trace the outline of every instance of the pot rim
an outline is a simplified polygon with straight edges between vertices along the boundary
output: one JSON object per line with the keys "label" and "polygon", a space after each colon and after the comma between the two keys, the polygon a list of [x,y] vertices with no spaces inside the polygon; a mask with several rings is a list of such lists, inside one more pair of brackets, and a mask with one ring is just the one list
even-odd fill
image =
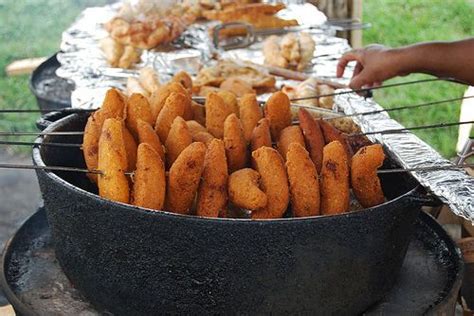
{"label": "pot rim", "polygon": [[[116,201],[108,200],[74,185],[63,179],[51,171],[39,169],[36,172],[42,172],[53,181],[58,183],[75,192],[103,203],[115,203],[145,215],[158,216],[167,216],[181,218],[188,220],[224,222],[241,222],[261,224],[264,223],[271,223],[312,221],[336,218],[353,217],[384,210],[388,205],[410,197],[414,197],[420,195],[419,191],[420,185],[417,185],[405,193],[395,198],[373,207],[363,209],[339,214],[324,215],[270,219],[233,218],[219,218],[203,217],[195,215],[182,214],[174,213],[162,210],[158,210],[150,209]],[[44,129],[43,133],[53,132],[57,127],[62,125],[66,122],[73,120],[80,115],[77,114],[71,114],[54,122]],[[34,146],[32,152],[32,156],[34,164],[40,166],[47,166],[42,159],[39,146]],[[35,143],[40,144],[44,141],[44,136],[40,136],[35,139]],[[424,202],[414,198],[413,201],[415,207]]]}

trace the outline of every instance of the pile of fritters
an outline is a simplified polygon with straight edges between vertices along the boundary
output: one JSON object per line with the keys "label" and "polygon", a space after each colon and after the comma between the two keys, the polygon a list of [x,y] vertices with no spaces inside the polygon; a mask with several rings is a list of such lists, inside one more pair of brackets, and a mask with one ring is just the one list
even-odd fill
{"label": "pile of fritters", "polygon": [[210,91],[216,90],[218,88],[232,92],[240,97],[248,93],[256,93],[258,94],[270,91],[275,87],[276,80],[274,76],[270,75],[265,71],[261,69],[257,69],[253,66],[244,63],[240,64],[230,60],[219,60],[216,64],[211,66],[202,68],[197,75],[194,84],[194,93],[205,96]]}
{"label": "pile of fritters", "polygon": [[[204,17],[209,20],[217,20],[223,23],[236,22],[240,22],[250,24],[257,30],[264,29],[276,29],[299,25],[295,19],[287,20],[277,17],[276,14],[280,11],[285,8],[285,5],[280,3],[275,4],[261,3],[252,3],[250,4],[244,4],[229,6],[221,10],[211,10],[203,12]],[[221,36],[231,36],[242,35],[246,33],[246,28],[231,28],[222,30],[219,34]]]}
{"label": "pile of fritters", "polygon": [[302,71],[310,64],[314,54],[315,48],[315,42],[309,33],[288,33],[287,35],[281,36],[272,35],[265,39],[263,43],[263,53],[265,60],[265,64],[283,68],[294,69]]}
{"label": "pile of fritters", "polygon": [[209,217],[230,217],[230,209],[245,209],[255,219],[281,218],[290,210],[288,214],[297,217],[344,213],[349,210],[350,185],[361,206],[368,207],[383,203],[384,197],[376,172],[384,160],[384,154],[380,145],[369,145],[352,154],[358,148],[352,148],[347,141],[349,137],[324,120],[316,120],[304,108],[299,111],[299,125],[293,125],[289,97],[282,92],[273,93],[262,110],[253,93],[238,98],[230,92],[209,93],[203,106],[193,102],[188,87],[183,86],[178,78],[164,85],[159,85],[149,97],[136,93],[126,96],[116,89],[109,89],[101,108],[91,115],[85,128],[83,148],[86,165],[91,170],[100,170],[101,174],[90,174],[90,179],[98,184],[100,197],[151,209]]}

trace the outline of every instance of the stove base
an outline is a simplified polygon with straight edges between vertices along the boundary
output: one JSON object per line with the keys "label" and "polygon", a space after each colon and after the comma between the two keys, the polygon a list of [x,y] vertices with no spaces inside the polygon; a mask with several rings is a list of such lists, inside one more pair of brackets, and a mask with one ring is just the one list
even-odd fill
{"label": "stove base", "polygon": [[[108,312],[98,310],[83,298],[81,294],[74,288],[62,271],[56,259],[44,208],[40,210],[28,219],[9,242],[4,250],[1,275],[1,284],[9,301],[19,315],[48,314],[76,315],[81,314],[100,315]],[[436,221],[422,211],[416,223],[415,237],[411,242],[397,282],[386,298],[368,310],[364,315],[389,315],[437,313],[453,314],[457,295],[461,285],[463,270],[463,263],[460,251]]]}

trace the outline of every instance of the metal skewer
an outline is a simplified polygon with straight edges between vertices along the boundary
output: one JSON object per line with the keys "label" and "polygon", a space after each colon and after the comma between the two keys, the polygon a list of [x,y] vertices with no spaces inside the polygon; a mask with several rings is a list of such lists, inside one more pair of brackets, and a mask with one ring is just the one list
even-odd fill
{"label": "metal skewer", "polygon": [[460,170],[463,168],[473,168],[474,164],[464,164],[462,165],[457,165],[439,166],[419,167],[402,169],[404,168],[392,169],[383,169],[377,170],[377,173],[380,174],[394,173],[411,172],[432,171],[453,170]]}
{"label": "metal skewer", "polygon": [[443,123],[428,125],[419,126],[403,128],[395,129],[389,129],[385,130],[368,132],[364,133],[349,134],[348,136],[361,136],[379,134],[391,134],[402,133],[408,131],[424,129],[441,128],[453,126],[455,126],[467,124],[473,124],[474,120],[469,121],[456,122],[448,123]]}
{"label": "metal skewer", "polygon": [[[446,103],[451,102],[458,101],[471,98],[474,98],[474,96],[469,96],[465,97],[462,97],[443,100],[419,104],[415,105],[407,106],[394,107],[394,108],[378,110],[362,112],[349,114],[343,114],[337,117],[321,118],[324,120],[331,120],[335,119],[351,117],[358,116],[372,115],[385,112],[392,112],[407,109],[417,108]],[[315,109],[314,106],[313,109]]]}
{"label": "metal skewer", "polygon": [[441,77],[437,78],[432,78],[410,81],[405,81],[405,82],[389,84],[376,87],[367,88],[353,89],[345,91],[326,94],[317,95],[297,98],[290,99],[290,101],[298,101],[314,99],[323,97],[327,97],[348,94],[352,93],[371,92],[372,90],[376,90],[383,89],[393,87],[420,83],[436,81],[441,81],[441,80],[453,82],[462,84],[466,84],[460,81],[450,78],[444,78]]}
{"label": "metal skewer", "polygon": [[103,174],[103,172],[99,170],[92,170],[77,168],[72,167],[54,166],[41,166],[33,165],[11,164],[6,164],[0,163],[0,168],[13,169],[26,169],[37,170],[35,169],[54,171],[64,171],[75,172],[84,173]]}
{"label": "metal skewer", "polygon": [[30,146],[34,146],[53,147],[57,147],[78,148],[82,148],[82,144],[66,143],[48,143],[44,142],[40,143],[31,142],[13,141],[4,141],[0,140],[0,145],[9,145]]}
{"label": "metal skewer", "polygon": [[98,109],[90,109],[72,108],[68,107],[70,108],[56,109],[52,108],[42,109],[8,109],[0,110],[0,113],[37,113],[56,112],[64,112],[73,114],[74,113],[86,113],[95,111]]}
{"label": "metal skewer", "polygon": [[84,132],[82,131],[71,131],[67,132],[0,132],[0,136],[49,136],[47,135],[54,136],[79,136],[84,134]]}
{"label": "metal skewer", "polygon": [[[79,168],[72,167],[56,166],[39,166],[35,165],[13,164],[8,164],[0,163],[0,168],[9,169],[15,169],[38,170],[36,169],[51,171],[59,171],[76,172],[83,173],[104,174],[104,172],[100,170],[91,170]],[[463,165],[433,166],[425,167],[409,168],[405,169],[401,168],[397,169],[383,169],[377,170],[377,174],[396,173],[408,172],[429,171],[458,170],[462,170],[462,168],[473,168],[474,164],[463,164]],[[129,175],[133,174],[133,172],[127,172],[123,174]]]}

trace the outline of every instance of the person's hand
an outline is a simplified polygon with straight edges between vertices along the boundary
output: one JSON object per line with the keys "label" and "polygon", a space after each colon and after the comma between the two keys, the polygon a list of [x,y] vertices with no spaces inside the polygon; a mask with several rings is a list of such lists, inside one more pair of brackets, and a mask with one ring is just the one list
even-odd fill
{"label": "person's hand", "polygon": [[375,44],[374,45],[370,45],[362,49],[358,49],[345,53],[340,59],[337,66],[337,77],[342,77],[342,76],[347,65],[350,61],[357,61],[349,86],[353,89],[368,88],[379,86],[386,80],[401,74],[401,66],[400,61],[393,50],[381,45]]}

